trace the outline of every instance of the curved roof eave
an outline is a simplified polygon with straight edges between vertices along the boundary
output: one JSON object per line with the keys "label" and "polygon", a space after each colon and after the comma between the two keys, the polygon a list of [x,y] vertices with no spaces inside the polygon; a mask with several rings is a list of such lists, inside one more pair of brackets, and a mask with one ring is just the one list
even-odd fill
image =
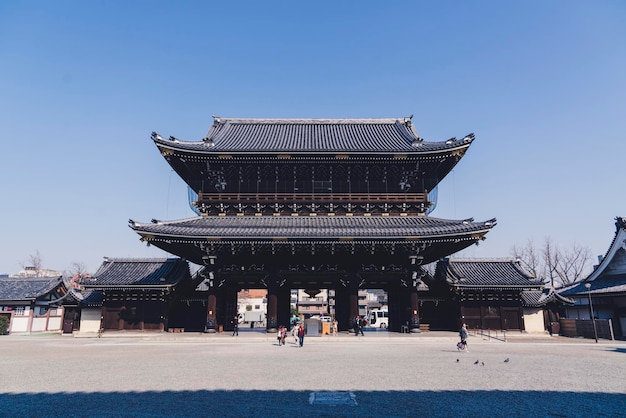
{"label": "curved roof eave", "polygon": [[473,133],[459,140],[440,142],[420,142],[418,146],[410,146],[410,148],[366,149],[323,148],[315,149],[268,148],[264,149],[255,148],[247,149],[225,149],[212,147],[203,141],[181,141],[173,137],[166,139],[153,132],[152,139],[157,147],[163,147],[173,151],[210,157],[218,157],[224,154],[228,154],[245,156],[270,155],[281,153],[287,153],[293,155],[334,155],[344,153],[352,155],[378,155],[382,154],[391,156],[399,154],[415,157],[426,156],[434,156],[446,153],[456,153],[460,151],[465,152],[473,142],[474,138]]}
{"label": "curved roof eave", "polygon": [[495,284],[475,285],[468,285],[460,284],[455,282],[450,284],[451,286],[459,288],[468,289],[526,289],[533,290],[542,287],[542,284],[515,285],[500,284],[494,283]]}
{"label": "curved roof eave", "polygon": [[[355,241],[372,241],[372,240],[409,242],[413,240],[456,239],[463,239],[469,236],[478,236],[478,239],[488,233],[497,223],[495,218],[484,222],[476,222],[474,228],[468,227],[464,230],[427,234],[412,235],[382,234],[362,235],[345,233],[341,234],[300,235],[294,234],[261,234],[257,233],[246,235],[227,235],[221,234],[207,235],[206,233],[190,234],[154,230],[160,226],[174,225],[187,220],[162,222],[158,224],[150,223],[143,224],[133,221],[129,222],[129,227],[140,235],[157,236],[163,238],[197,240],[204,239],[240,240],[281,239],[286,239],[290,241],[303,240],[340,240],[349,238]],[[449,227],[461,224],[468,225],[465,221],[461,221],[457,224],[453,224]],[[191,220],[203,219],[197,217],[186,219]],[[432,226],[425,226],[424,229],[432,228]],[[271,241],[278,244],[282,241]],[[376,218],[364,218],[372,220]],[[273,217],[267,219],[278,219]]]}
{"label": "curved roof eave", "polygon": [[589,282],[596,280],[604,271],[608,267],[616,253],[621,248],[626,249],[626,218],[622,217],[615,217],[616,232],[610,245],[609,248],[599,264],[589,275],[584,281]]}

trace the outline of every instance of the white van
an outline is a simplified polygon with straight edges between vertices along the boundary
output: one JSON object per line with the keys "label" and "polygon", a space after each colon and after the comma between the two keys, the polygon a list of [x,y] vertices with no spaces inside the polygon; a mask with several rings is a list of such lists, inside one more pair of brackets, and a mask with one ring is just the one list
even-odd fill
{"label": "white van", "polygon": [[383,328],[388,328],[389,319],[388,321],[389,315],[388,310],[371,310],[368,315],[368,326],[372,327]]}
{"label": "white van", "polygon": [[328,316],[313,315],[308,319],[315,319],[319,320],[323,322],[332,322],[332,317]]}

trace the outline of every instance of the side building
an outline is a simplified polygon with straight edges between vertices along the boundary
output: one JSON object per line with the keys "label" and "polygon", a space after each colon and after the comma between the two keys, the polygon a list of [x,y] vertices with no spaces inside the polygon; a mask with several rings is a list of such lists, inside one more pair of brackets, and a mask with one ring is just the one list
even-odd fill
{"label": "side building", "polygon": [[61,276],[47,277],[36,277],[20,276],[18,277],[0,277],[0,316],[8,318],[9,322],[8,332],[12,334],[24,334],[48,332],[62,332],[63,308],[62,303],[69,293],[68,287]]}
{"label": "side building", "polygon": [[598,264],[589,276],[581,281],[559,289],[560,294],[574,300],[574,305],[566,310],[567,318],[574,321],[569,323],[568,335],[582,335],[591,338],[593,334],[592,324],[588,320],[592,318],[591,311],[596,321],[596,330],[602,337],[609,338],[613,337],[620,338],[626,338],[626,217],[615,217],[615,234],[609,248]]}
{"label": "side building", "polygon": [[429,323],[431,329],[457,329],[463,321],[469,328],[487,330],[507,330],[539,333],[552,332],[552,323],[558,321],[565,305],[574,303],[566,298],[558,296],[553,290],[544,286],[543,282],[524,269],[519,260],[506,258],[486,259],[466,259],[446,258],[429,267],[429,274],[423,278],[426,286],[420,298],[423,302],[422,310],[423,321]]}
{"label": "side building", "polygon": [[[184,323],[180,324],[176,308],[178,300],[187,294],[186,290],[191,289],[196,285],[192,282],[187,261],[177,258],[155,259],[106,258],[97,272],[91,277],[82,279],[79,286],[87,292],[84,298],[77,298],[79,306],[89,311],[88,315],[81,314],[81,328],[85,331],[93,331],[94,310],[100,309],[100,328],[106,331],[135,330],[140,331],[163,331],[173,326],[184,327]],[[88,321],[88,325],[82,324]]]}

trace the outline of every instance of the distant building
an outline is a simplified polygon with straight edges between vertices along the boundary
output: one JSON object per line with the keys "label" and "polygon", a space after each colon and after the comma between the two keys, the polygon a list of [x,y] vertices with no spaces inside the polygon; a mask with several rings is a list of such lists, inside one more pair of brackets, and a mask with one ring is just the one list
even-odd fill
{"label": "distant building", "polygon": [[9,277],[15,278],[26,277],[54,277],[61,276],[63,273],[59,271],[50,269],[44,269],[28,266],[22,270],[18,273],[9,275]]}

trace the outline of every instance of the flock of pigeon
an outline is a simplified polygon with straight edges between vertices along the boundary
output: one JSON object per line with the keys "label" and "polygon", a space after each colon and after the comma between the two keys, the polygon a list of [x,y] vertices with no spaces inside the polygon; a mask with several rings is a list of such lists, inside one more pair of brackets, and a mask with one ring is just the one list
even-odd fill
{"label": "flock of pigeon", "polygon": [[[474,363],[474,365],[478,365],[485,366],[485,363],[477,359]],[[504,361],[504,363],[506,363],[510,362],[510,358],[507,357]],[[461,361],[457,358],[456,361],[457,363]]]}

